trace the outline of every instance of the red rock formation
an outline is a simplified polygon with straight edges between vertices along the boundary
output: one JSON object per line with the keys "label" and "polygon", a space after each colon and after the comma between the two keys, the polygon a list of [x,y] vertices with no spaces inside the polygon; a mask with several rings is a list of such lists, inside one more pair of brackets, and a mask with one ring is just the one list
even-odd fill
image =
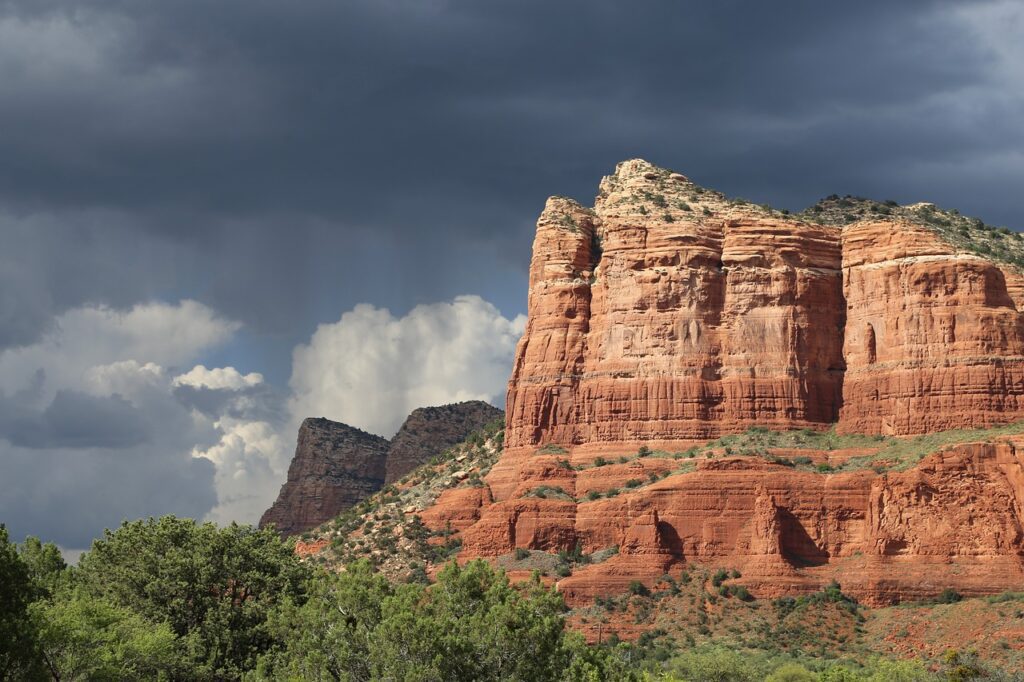
{"label": "red rock formation", "polygon": [[1024,320],[1015,303],[1024,291],[1020,275],[983,258],[956,250],[930,229],[904,219],[862,221],[842,228],[822,225],[737,202],[694,185],[685,178],[634,159],[621,164],[603,180],[594,210],[562,198],[550,198],[538,222],[530,278],[528,327],[518,347],[508,395],[506,444],[511,448],[557,444],[623,443],[704,439],[758,425],[778,429],[837,426],[841,432],[907,434],[1002,423],[1024,416]]}
{"label": "red rock formation", "polygon": [[867,222],[848,226],[843,232],[844,293],[847,309],[844,350],[847,367],[838,430],[851,433],[907,434],[1002,423],[1024,414],[1024,320],[1008,290],[1007,275],[1015,283],[1018,276],[981,257],[957,252],[926,228],[910,224]]}
{"label": "red rock formation", "polygon": [[[558,584],[572,605],[588,604],[594,597],[621,592],[631,580],[652,581],[680,561],[742,569],[743,583],[759,598],[812,591],[837,578],[845,591],[873,604],[932,596],[949,586],[966,595],[987,594],[1024,586],[1024,450],[1020,442],[962,445],[930,456],[911,470],[878,474],[871,470],[829,474],[802,471],[750,457],[702,460],[693,473],[681,473],[608,499],[575,503],[564,500],[513,498],[479,509],[480,520],[463,531],[463,558],[500,556],[518,547],[556,551],[580,544],[587,553],[618,545],[621,553],[609,561],[584,568]],[[522,482],[520,489],[531,489],[539,480]]]}
{"label": "red rock formation", "polygon": [[347,425],[320,418],[309,418],[304,420],[299,430],[295,455],[290,465],[287,479],[276,501],[262,516],[259,524],[261,528],[273,524],[283,536],[298,533],[321,524],[381,488],[384,482],[385,462],[390,444],[385,439]]}
{"label": "red rock formation", "polygon": [[[501,555],[515,548],[598,550],[618,544],[621,552],[609,561],[583,568],[558,584],[572,604],[623,589],[631,579],[651,580],[681,560],[742,569],[746,586],[763,597],[807,591],[839,576],[846,590],[875,603],[933,594],[952,586],[969,595],[1024,585],[1024,482],[1019,446],[1012,443],[967,445],[931,456],[909,471],[879,475],[870,470],[822,475],[751,458],[702,459],[694,472],[661,476],[679,466],[675,460],[656,457],[578,470],[606,453],[634,452],[641,443],[670,449],[754,426],[782,429],[836,427],[840,432],[902,435],[1003,423],[1024,417],[1024,278],[1014,270],[965,251],[918,218],[919,207],[857,209],[865,220],[850,219],[851,201],[840,199],[817,208],[821,219],[844,225],[832,226],[728,200],[641,160],[623,162],[603,181],[593,210],[559,197],[549,200],[539,220],[530,272],[529,315],[509,384],[504,455],[485,480],[496,503],[474,511],[480,520],[463,531],[464,557]],[[837,465],[869,449],[811,454],[813,462]],[[539,486],[558,487],[578,501],[538,500],[528,495]],[[621,488],[629,478],[642,481],[640,488],[587,502],[587,492]],[[545,444],[562,446],[566,454],[537,454]]]}

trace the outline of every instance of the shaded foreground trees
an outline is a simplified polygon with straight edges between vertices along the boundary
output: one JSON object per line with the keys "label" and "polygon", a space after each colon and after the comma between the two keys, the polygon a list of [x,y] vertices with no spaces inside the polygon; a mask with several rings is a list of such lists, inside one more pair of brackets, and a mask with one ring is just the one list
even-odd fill
{"label": "shaded foreground trees", "polygon": [[235,525],[224,528],[171,517],[126,523],[95,542],[76,567],[66,568],[56,547],[31,538],[18,551],[0,530],[0,679],[112,680],[131,679],[211,680],[257,679],[338,680],[491,680],[630,679],[630,675],[610,652],[587,647],[579,636],[565,633],[562,598],[536,581],[520,591],[482,561],[443,569],[435,585],[392,585],[362,561],[339,575],[306,567],[273,531]]}

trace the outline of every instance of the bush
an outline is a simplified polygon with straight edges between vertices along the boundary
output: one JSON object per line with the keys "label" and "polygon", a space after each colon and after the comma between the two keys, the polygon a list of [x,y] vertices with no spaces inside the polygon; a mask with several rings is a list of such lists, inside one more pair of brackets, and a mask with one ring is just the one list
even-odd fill
{"label": "bush", "polygon": [[765,678],[765,682],[817,682],[819,677],[797,663],[787,663],[778,668]]}
{"label": "bush", "polygon": [[948,604],[959,602],[962,598],[961,594],[954,589],[950,588],[946,588],[937,596],[936,601],[937,603]]}
{"label": "bush", "polygon": [[628,589],[629,593],[638,596],[643,596],[645,597],[650,595],[650,591],[640,580],[632,580],[629,584]]}
{"label": "bush", "polygon": [[638,457],[642,457],[641,458],[650,456],[652,454],[652,450],[646,445],[641,445],[638,450]]}
{"label": "bush", "polygon": [[638,479],[630,479],[625,482],[625,487],[630,489],[638,487],[643,483]]}
{"label": "bush", "polygon": [[719,569],[713,576],[711,580],[713,586],[718,587],[726,580],[729,576],[728,572],[724,569]]}
{"label": "bush", "polygon": [[514,551],[514,555],[515,559],[520,561],[529,558],[531,554],[530,550],[522,547],[517,547]]}

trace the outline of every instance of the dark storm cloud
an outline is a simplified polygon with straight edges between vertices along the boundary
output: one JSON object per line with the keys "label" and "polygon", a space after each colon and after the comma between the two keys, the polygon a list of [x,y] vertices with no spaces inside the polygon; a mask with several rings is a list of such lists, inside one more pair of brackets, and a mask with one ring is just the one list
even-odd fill
{"label": "dark storm cloud", "polygon": [[[910,2],[819,3],[538,2],[271,1],[7,0],[0,16],[0,199],[7,208],[2,237],[19,250],[48,241],[41,273],[4,262],[0,315],[0,345],[35,339],[55,311],[94,298],[114,303],[183,291],[291,344],[312,326],[361,300],[401,308],[466,292],[479,293],[512,312],[521,308],[532,221],[548,193],[592,197],[598,177],[623,158],[644,156],[734,194],[796,208],[834,190],[939,201],[1003,224],[1023,222],[1013,197],[1021,175],[1020,98],[1005,97],[995,48],[961,14],[984,3]],[[1008,149],[1019,151],[1016,161],[996,162]],[[39,221],[63,225],[40,236]]]}
{"label": "dark storm cloud", "polygon": [[20,539],[30,534],[42,537],[73,549],[85,549],[104,528],[115,528],[123,521],[155,515],[172,514],[200,519],[218,500],[213,484],[214,466],[209,460],[191,457],[186,453],[176,457],[157,456],[144,451],[127,458],[123,451],[96,450],[88,453],[76,452],[71,454],[58,450],[47,451],[6,448],[0,442],[0,516],[14,538]]}
{"label": "dark storm cloud", "polygon": [[116,394],[106,397],[98,397],[71,390],[59,390],[49,405],[39,414],[22,415],[7,426],[3,435],[15,446],[36,449],[71,448],[98,448],[121,449],[140,445],[148,441],[152,434],[152,429],[145,416],[128,401]]}

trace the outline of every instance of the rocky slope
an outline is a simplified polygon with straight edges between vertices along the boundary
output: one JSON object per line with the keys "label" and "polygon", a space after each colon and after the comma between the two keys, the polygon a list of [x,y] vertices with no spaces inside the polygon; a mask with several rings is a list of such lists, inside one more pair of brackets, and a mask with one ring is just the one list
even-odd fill
{"label": "rocky slope", "polygon": [[392,483],[419,466],[426,463],[440,452],[460,443],[472,432],[482,428],[488,424],[503,417],[503,411],[482,401],[468,401],[460,403],[441,406],[420,408],[413,411],[405,421],[391,442],[386,465],[386,483]]}
{"label": "rocky slope", "polygon": [[289,467],[288,477],[272,507],[264,513],[259,524],[261,528],[272,523],[285,536],[302,532],[324,523],[446,449],[461,442],[471,433],[504,416],[502,411],[481,401],[466,402],[417,409],[407,418],[398,432],[390,441],[347,425],[322,418],[307,418],[300,427],[295,455]]}

